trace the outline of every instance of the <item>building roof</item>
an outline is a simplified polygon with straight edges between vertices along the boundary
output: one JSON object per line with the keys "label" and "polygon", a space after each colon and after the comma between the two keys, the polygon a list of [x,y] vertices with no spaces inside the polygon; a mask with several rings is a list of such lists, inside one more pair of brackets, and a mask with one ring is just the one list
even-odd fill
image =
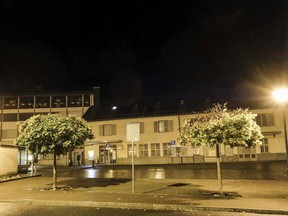
{"label": "building roof", "polygon": [[89,108],[83,117],[87,121],[94,121],[107,120],[131,118],[151,117],[162,116],[190,114],[206,110],[216,103],[225,104],[223,103],[228,103],[228,108],[232,109],[241,107],[242,108],[257,108],[262,107],[266,104],[261,103],[261,100],[256,100],[256,98],[245,94],[242,98],[238,95],[233,96],[224,91],[220,94],[212,94],[206,95],[200,92],[195,93],[171,95],[165,95],[142,98],[130,98],[126,99],[105,101],[101,102],[100,106],[93,106]]}

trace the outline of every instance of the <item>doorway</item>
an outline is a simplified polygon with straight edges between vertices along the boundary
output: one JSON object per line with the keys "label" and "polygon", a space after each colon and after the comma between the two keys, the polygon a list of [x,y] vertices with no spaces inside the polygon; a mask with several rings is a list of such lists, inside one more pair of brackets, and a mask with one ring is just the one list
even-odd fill
{"label": "doorway", "polygon": [[117,158],[116,145],[113,145],[107,144],[105,145],[101,145],[99,151],[100,149],[100,155],[99,160],[100,164],[110,165],[111,164],[116,164]]}

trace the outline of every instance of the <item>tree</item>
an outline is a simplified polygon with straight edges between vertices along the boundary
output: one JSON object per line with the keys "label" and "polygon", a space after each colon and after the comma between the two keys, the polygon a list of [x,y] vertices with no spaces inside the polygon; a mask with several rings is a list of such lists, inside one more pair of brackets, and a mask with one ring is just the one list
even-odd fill
{"label": "tree", "polygon": [[220,196],[223,196],[222,182],[220,160],[220,151],[219,146],[222,144],[232,147],[241,147],[250,148],[263,143],[261,142],[263,136],[260,128],[256,123],[255,119],[257,115],[252,113],[247,109],[243,109],[239,108],[234,110],[229,110],[226,105],[214,104],[213,106],[202,114],[198,115],[195,121],[187,120],[184,123],[179,132],[180,142],[183,145],[199,146],[203,145],[211,147],[216,147],[217,169],[219,189],[220,191]]}
{"label": "tree", "polygon": [[20,133],[16,140],[16,145],[24,147],[30,152],[34,155],[38,155],[42,154],[44,155],[52,153],[54,155],[53,170],[53,190],[57,190],[57,179],[56,160],[56,156],[67,153],[70,149],[72,151],[77,146],[83,145],[86,140],[94,138],[91,128],[88,126],[86,121],[79,117],[74,116],[70,115],[71,116],[66,117],[62,115],[54,114],[49,114],[47,115],[37,115],[33,116],[20,124],[19,133]]}

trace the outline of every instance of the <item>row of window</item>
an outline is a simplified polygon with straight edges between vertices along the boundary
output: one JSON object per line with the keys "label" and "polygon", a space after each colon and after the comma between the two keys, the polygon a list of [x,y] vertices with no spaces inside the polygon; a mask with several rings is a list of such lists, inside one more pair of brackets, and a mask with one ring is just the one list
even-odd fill
{"label": "row of window", "polygon": [[[269,126],[273,126],[275,125],[274,120],[274,115],[271,113],[266,113],[262,114],[257,114],[256,119],[255,119],[257,124],[262,127]],[[192,124],[196,121],[198,120],[195,118],[191,118],[190,120],[189,118],[189,123]]]}
{"label": "row of window", "polygon": [[[171,120],[163,120],[159,121],[155,121],[154,124],[154,132],[162,133],[163,132],[169,132],[173,131],[173,121]],[[109,136],[116,135],[117,131],[116,132],[117,126],[116,124],[105,124],[99,126],[99,136]],[[144,133],[144,124],[142,121],[140,124],[140,133]]]}
{"label": "row of window", "polygon": [[[160,132],[158,133],[164,132],[168,132],[173,131],[173,121],[171,120],[160,120],[162,121],[158,121],[154,122],[154,132]],[[258,114],[256,118],[256,122],[259,126],[263,127],[267,126],[271,126],[275,125],[274,120],[274,115],[270,113],[269,114],[265,113],[266,114]],[[99,126],[99,135],[102,136],[109,136],[116,135],[116,124],[105,124]],[[140,133],[144,133],[144,122],[140,123]],[[190,123],[193,124],[195,121],[195,119],[190,119]]]}
{"label": "row of window", "polygon": [[79,107],[86,106],[84,107],[90,106],[90,95],[70,95],[66,96],[64,95],[58,95],[56,96],[43,96],[15,97],[5,97],[0,100],[0,106],[4,109],[18,109],[37,108],[48,108],[67,107],[65,106],[72,107]]}
{"label": "row of window", "polygon": [[[172,156],[176,156],[181,154],[181,147],[171,147],[171,142],[166,142],[168,143],[161,143],[163,144],[158,143],[144,144],[134,144],[134,156],[141,157],[154,157],[167,156],[171,155]],[[269,148],[268,147],[268,140],[269,139],[265,138],[263,140],[263,144],[264,145],[260,146],[261,153],[268,153]],[[239,157],[242,158],[247,158],[249,154],[249,158],[252,156],[250,148],[245,154],[241,154],[239,151]],[[128,157],[132,157],[132,144],[128,144]],[[199,148],[193,148],[194,152],[194,154],[199,154]]]}
{"label": "row of window", "polygon": [[[171,148],[171,143],[169,142],[165,143],[161,143],[141,144],[134,144],[134,156],[145,157],[149,157],[149,156],[153,157],[166,156],[171,155],[173,151],[173,148]],[[128,147],[128,157],[132,157],[132,144],[129,144]],[[150,149],[149,147],[150,144]],[[149,153],[150,151],[150,155]]]}
{"label": "row of window", "polygon": [[[7,114],[0,114],[0,120],[2,120],[4,122],[11,122],[24,121],[28,119],[34,115],[34,113],[18,113],[20,114],[14,113],[9,113]],[[48,114],[48,112],[44,113],[44,112],[42,113],[38,112],[35,114],[46,114],[44,115]],[[59,113],[57,112],[50,112],[53,114]]]}

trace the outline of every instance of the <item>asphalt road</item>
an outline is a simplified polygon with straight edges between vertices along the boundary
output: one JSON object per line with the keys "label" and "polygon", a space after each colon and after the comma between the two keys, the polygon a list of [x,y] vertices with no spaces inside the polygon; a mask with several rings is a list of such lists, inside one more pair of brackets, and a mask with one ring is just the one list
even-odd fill
{"label": "asphalt road", "polygon": [[161,215],[170,216],[228,216],[266,216],[266,214],[243,213],[223,212],[199,211],[171,211],[161,210],[129,209],[104,208],[86,207],[73,207],[57,206],[35,205],[24,204],[8,203],[0,203],[0,215],[3,216],[47,216],[83,216],[105,216],[109,215],[126,216],[149,216],[157,216]]}
{"label": "asphalt road", "polygon": [[[207,163],[203,164],[192,164],[158,165],[135,165],[135,178],[160,179],[217,179],[217,171],[215,163]],[[222,179],[233,179],[276,180],[287,179],[287,170],[286,161],[276,161],[272,162],[247,162],[223,163],[221,164],[222,172]],[[99,165],[94,168],[90,167],[81,167],[77,166],[67,167],[58,167],[58,176],[64,177],[85,178],[112,178],[131,179],[131,166],[117,165]],[[52,176],[52,167],[39,167],[38,169],[43,175]]]}

